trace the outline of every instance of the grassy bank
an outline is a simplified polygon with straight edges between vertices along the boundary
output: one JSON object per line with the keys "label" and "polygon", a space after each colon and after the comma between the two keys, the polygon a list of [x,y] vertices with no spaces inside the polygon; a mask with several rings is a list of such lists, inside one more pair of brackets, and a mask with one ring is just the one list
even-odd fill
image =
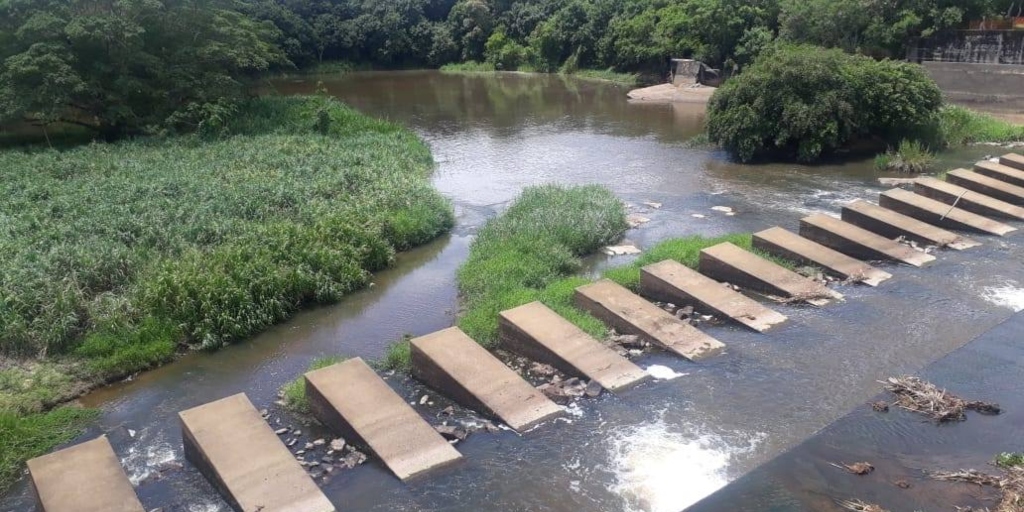
{"label": "grassy bank", "polygon": [[[641,80],[637,74],[620,73],[610,69],[606,70],[583,69],[575,71],[559,73],[567,76],[571,76],[582,79],[613,82],[629,86],[637,86]],[[489,73],[498,71],[493,64],[486,62],[467,61],[469,62],[448,64],[441,67],[441,71],[447,73]],[[529,67],[520,67],[514,71],[527,73],[541,72]]]}
{"label": "grassy bank", "polygon": [[947,146],[960,146],[984,142],[1003,143],[1024,141],[1024,125],[1019,125],[996,118],[990,115],[959,106],[947,105],[941,110],[939,123],[942,139]]}
{"label": "grassy bank", "polygon": [[[91,145],[65,151],[0,151],[0,230],[0,253],[0,411],[26,418],[93,385],[165,362],[183,350],[218,347],[248,337],[309,306],[334,302],[369,283],[371,272],[388,267],[396,251],[422,244],[448,230],[453,224],[452,206],[428,183],[433,164],[429,149],[411,132],[396,125],[366,117],[327,97],[254,99],[220,123],[191,136]],[[6,429],[0,433],[0,446],[11,445]]]}

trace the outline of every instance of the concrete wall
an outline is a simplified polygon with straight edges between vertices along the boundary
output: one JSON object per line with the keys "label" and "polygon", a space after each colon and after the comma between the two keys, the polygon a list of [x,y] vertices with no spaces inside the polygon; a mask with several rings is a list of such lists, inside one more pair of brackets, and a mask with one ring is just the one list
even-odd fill
{"label": "concrete wall", "polygon": [[1005,110],[1009,113],[1016,112],[1024,112],[1024,66],[1016,65],[986,64],[959,62],[923,62],[922,64],[941,89],[948,100],[955,103],[975,104],[981,107]]}
{"label": "concrete wall", "polygon": [[909,60],[917,62],[928,61],[957,62],[985,64],[1007,64],[1024,65],[1024,30],[974,30],[946,32],[929,38],[921,39],[908,56]]}

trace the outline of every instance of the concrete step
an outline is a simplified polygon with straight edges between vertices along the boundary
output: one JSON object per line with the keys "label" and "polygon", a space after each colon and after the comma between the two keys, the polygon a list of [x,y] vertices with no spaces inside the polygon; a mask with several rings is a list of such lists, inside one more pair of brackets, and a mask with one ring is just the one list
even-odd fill
{"label": "concrete step", "polygon": [[699,261],[700,272],[712,278],[792,300],[797,300],[816,305],[825,305],[832,301],[843,299],[842,295],[817,282],[793,272],[770,261],[745,250],[731,243],[726,242],[701,251]]}
{"label": "concrete step", "polygon": [[946,181],[950,183],[1018,206],[1024,205],[1024,188],[971,171],[964,169],[957,169],[946,174]]}
{"label": "concrete step", "polygon": [[987,176],[1018,186],[1024,186],[1024,170],[1017,169],[1006,165],[989,161],[979,161],[974,166],[974,171]]}
{"label": "concrete step", "polygon": [[667,260],[641,268],[640,294],[653,300],[683,305],[690,305],[700,312],[709,314],[738,323],[758,332],[764,332],[776,325],[786,321],[787,317],[732,289],[689,268],[675,260]]}
{"label": "concrete step", "polygon": [[40,512],[145,512],[113,449],[104,435],[95,439],[29,460],[27,464]]}
{"label": "concrete step", "polygon": [[328,367],[307,373],[305,377],[305,391],[314,414],[319,420],[345,439],[370,449],[400,479],[405,481],[439,467],[461,460],[461,454],[396,393],[359,357]]}
{"label": "concrete step", "polygon": [[843,207],[841,211],[842,220],[849,223],[882,236],[889,239],[896,239],[902,237],[920,244],[937,246],[957,250],[961,250],[982,245],[977,242],[958,234],[865,201],[858,200]]}
{"label": "concrete step", "polygon": [[880,206],[929,223],[950,229],[958,229],[1000,236],[1004,236],[1015,231],[1015,228],[991,219],[943,203],[902,189],[893,189],[881,194],[879,202]]}
{"label": "concrete step", "polygon": [[850,223],[822,214],[817,214],[800,220],[800,235],[811,240],[853,257],[868,260],[889,260],[920,267],[935,260],[935,257]]}
{"label": "concrete step", "polygon": [[640,336],[652,344],[690,360],[696,360],[714,355],[725,347],[722,343],[612,281],[602,280],[595,283],[577,288],[575,292],[575,300],[576,306],[590,313],[620,333]]}
{"label": "concrete step", "polygon": [[753,247],[764,252],[805,265],[819,266],[827,273],[840,279],[856,281],[874,287],[893,276],[862,261],[861,261],[779,227],[775,227],[753,234]]}
{"label": "concrete step", "polygon": [[1024,156],[1019,154],[1011,153],[1000,157],[1000,164],[1010,167],[1015,169],[1024,171]]}
{"label": "concrete step", "polygon": [[521,432],[549,418],[562,413],[562,409],[458,328],[453,327],[411,340],[411,352],[413,375],[418,379],[466,406],[499,419],[515,430]]}
{"label": "concrete step", "polygon": [[186,458],[217,488],[237,512],[335,512],[335,508],[254,407],[245,394],[239,394],[205,404],[179,413]]}
{"label": "concrete step", "polygon": [[915,180],[914,192],[949,205],[955,205],[959,208],[984,216],[1006,218],[1018,220],[1024,220],[1024,208],[994,198],[948,182],[929,177],[923,177]]}
{"label": "concrete step", "polygon": [[585,378],[598,382],[605,389],[614,392],[636,385],[650,377],[645,371],[607,347],[540,302],[533,302],[501,313],[499,319],[499,329],[501,341],[508,349],[537,361],[549,364],[567,374]]}

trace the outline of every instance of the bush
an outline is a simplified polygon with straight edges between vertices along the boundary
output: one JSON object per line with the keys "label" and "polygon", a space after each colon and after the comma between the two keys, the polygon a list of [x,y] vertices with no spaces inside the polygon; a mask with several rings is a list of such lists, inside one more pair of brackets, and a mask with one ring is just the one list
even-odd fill
{"label": "bush", "polygon": [[935,163],[935,156],[921,142],[903,140],[896,151],[891,149],[885,153],[876,157],[874,166],[879,170],[912,173],[922,173],[928,171]]}
{"label": "bush", "polygon": [[766,52],[742,74],[729,81],[714,94],[709,105],[707,127],[710,139],[743,161],[766,157],[795,158],[806,163],[857,142],[872,141],[895,146],[902,138],[925,139],[935,132],[942,100],[940,90],[918,65],[887,60],[882,61],[811,46],[780,45]]}

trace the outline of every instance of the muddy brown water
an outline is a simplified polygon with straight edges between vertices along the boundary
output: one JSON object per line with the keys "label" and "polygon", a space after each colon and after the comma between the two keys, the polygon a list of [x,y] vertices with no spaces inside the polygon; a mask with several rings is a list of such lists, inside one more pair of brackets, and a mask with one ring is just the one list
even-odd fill
{"label": "muddy brown water", "polygon": [[[607,185],[631,205],[653,200],[664,206],[644,212],[653,221],[626,236],[644,247],[662,239],[690,234],[717,235],[781,225],[795,231],[799,218],[813,212],[837,213],[842,203],[857,198],[875,198],[881,189],[870,161],[818,166],[735,164],[720,152],[690,148],[685,142],[700,131],[704,111],[700,106],[630,104],[622,86],[560,77],[513,74],[452,75],[422,71],[358,73],[280,81],[272,86],[284,94],[313,92],[321,80],[328,91],[365,112],[406,124],[428,141],[438,163],[433,183],[455,204],[459,223],[451,235],[400,256],[395,268],[376,275],[374,286],[331,307],[305,312],[255,338],[213,354],[197,354],[84,397],[83,402],[104,412],[86,436],[108,434],[148,509],[199,512],[229,509],[197,472],[183,461],[176,412],[241,391],[285,424],[298,424],[273,406],[279,386],[299,374],[314,357],[332,354],[378,358],[388,344],[406,334],[421,335],[453,324],[458,306],[454,273],[467,255],[475,230],[527,186],[542,183],[594,183]],[[985,246],[961,253],[943,252],[930,268],[889,267],[895,278],[878,288],[842,287],[847,302],[823,309],[788,305],[776,307],[792,319],[783,327],[761,336],[726,324],[706,328],[729,347],[725,354],[696,365],[655,352],[637,361],[671,376],[619,395],[580,401],[564,419],[547,423],[520,437],[510,432],[474,435],[458,445],[465,462],[405,486],[374,461],[333,475],[322,488],[345,511],[444,510],[677,512],[812,435],[878,392],[877,380],[894,373],[912,372],[952,351],[1024,305],[1024,251],[1017,240],[981,237]],[[405,378],[390,375],[389,382],[412,402],[427,393],[435,403],[424,415],[445,404],[440,397]],[[0,511],[35,510],[24,480],[5,495]],[[966,165],[992,150],[981,148],[943,155],[947,167]],[[590,263],[593,272],[629,259],[596,257]],[[711,210],[714,205],[734,208],[734,216]],[[306,437],[327,434],[305,426]]]}

